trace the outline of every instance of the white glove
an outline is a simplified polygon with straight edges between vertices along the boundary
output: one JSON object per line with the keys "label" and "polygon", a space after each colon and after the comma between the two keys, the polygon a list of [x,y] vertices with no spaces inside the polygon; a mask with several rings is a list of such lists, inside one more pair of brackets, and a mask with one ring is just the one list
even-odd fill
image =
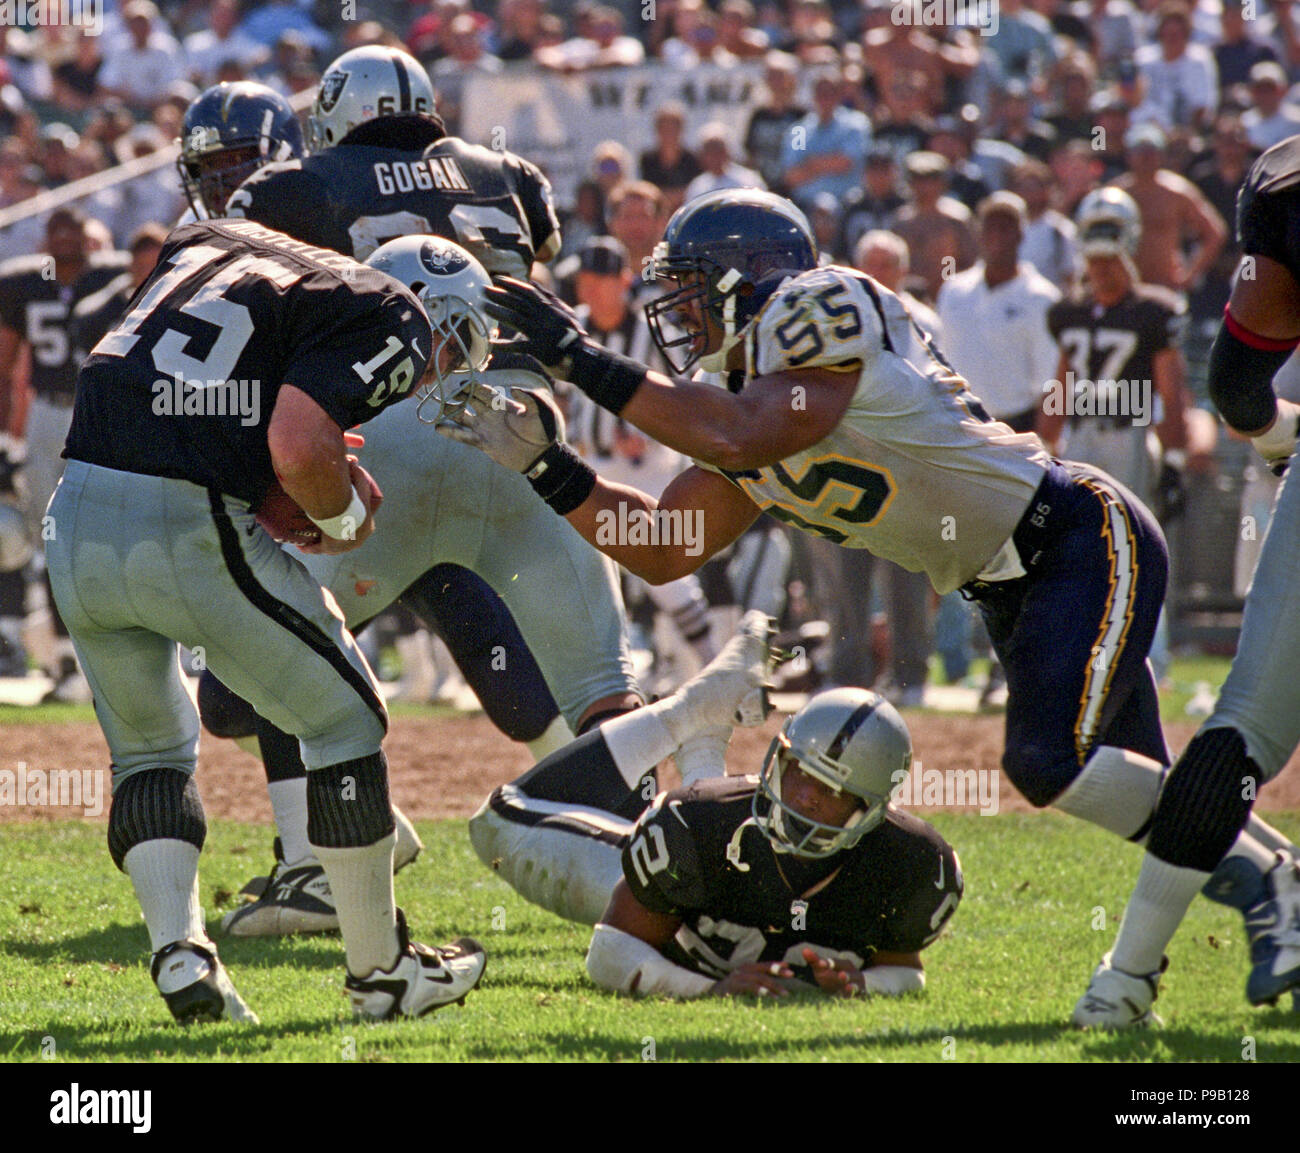
{"label": "white glove", "polygon": [[439,433],[459,442],[479,449],[503,467],[525,474],[530,473],[551,446],[564,440],[564,418],[553,400],[540,391],[521,389],[504,390],[476,383],[436,425]]}
{"label": "white glove", "polygon": [[1280,398],[1277,402],[1277,416],[1273,425],[1265,432],[1252,438],[1251,443],[1275,473],[1280,474],[1285,468],[1287,460],[1295,453],[1298,431],[1300,427],[1300,405]]}

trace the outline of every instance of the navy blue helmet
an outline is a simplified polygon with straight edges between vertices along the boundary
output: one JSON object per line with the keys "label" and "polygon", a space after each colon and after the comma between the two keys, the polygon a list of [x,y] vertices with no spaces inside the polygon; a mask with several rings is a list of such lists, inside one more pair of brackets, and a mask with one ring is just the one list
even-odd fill
{"label": "navy blue helmet", "polygon": [[229,196],[248,176],[269,163],[304,156],[302,127],[287,100],[273,89],[257,83],[240,81],[215,84],[196,97],[187,110],[183,121],[178,167],[189,203],[199,218],[223,216]]}
{"label": "navy blue helmet", "polygon": [[[662,240],[655,247],[651,265],[654,277],[678,282],[680,287],[645,306],[654,341],[676,373],[685,373],[696,362],[709,371],[721,371],[731,348],[742,338],[744,331],[784,278],[817,267],[819,254],[811,227],[803,213],[792,202],[769,192],[750,189],[729,189],[706,194],[688,201],[671,217]],[[706,354],[710,326],[724,337],[720,348]],[[698,308],[686,311],[682,305],[698,301]]]}

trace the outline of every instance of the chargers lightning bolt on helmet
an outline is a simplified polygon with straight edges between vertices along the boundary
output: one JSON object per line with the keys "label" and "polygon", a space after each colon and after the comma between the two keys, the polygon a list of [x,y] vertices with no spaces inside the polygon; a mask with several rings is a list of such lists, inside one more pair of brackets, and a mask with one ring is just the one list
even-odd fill
{"label": "chargers lightning bolt on helmet", "polygon": [[[863,689],[839,688],[813,696],[785,725],[770,746],[753,803],[753,817],[777,851],[805,858],[823,858],[851,847],[881,822],[894,791],[904,782],[912,764],[912,746],[909,732],[901,716],[883,697]],[[843,827],[824,824],[796,812],[782,797],[783,774],[792,764],[838,793],[848,793],[864,802]]]}
{"label": "chargers lightning bolt on helmet", "polygon": [[308,142],[313,151],[335,145],[357,125],[379,117],[407,114],[433,114],[436,110],[436,98],[426,70],[412,55],[394,48],[372,45],[349,50],[333,61],[323,75],[308,121]]}
{"label": "chargers lightning bolt on helmet", "polygon": [[[434,331],[434,345],[429,362],[431,374],[417,392],[417,415],[423,423],[436,423],[459,394],[474,384],[491,357],[491,343],[498,331],[483,311],[484,290],[491,285],[490,277],[478,260],[461,246],[438,236],[414,235],[391,240],[374,251],[365,263],[403,282],[419,299]],[[433,417],[424,416],[424,406],[431,400],[437,401],[437,410]],[[454,359],[444,367],[441,363],[443,350],[450,348]]]}
{"label": "chargers lightning bolt on helmet", "polygon": [[1141,216],[1137,204],[1129,194],[1116,187],[1103,187],[1087,194],[1076,209],[1076,219],[1080,249],[1083,255],[1122,256],[1135,257],[1141,235]]}
{"label": "chargers lightning bolt on helmet", "polygon": [[192,101],[185,114],[179,142],[180,152],[177,165],[190,206],[199,218],[223,216],[229,196],[251,174],[269,163],[303,156],[303,133],[293,109],[285,98],[268,86],[246,81],[220,83],[209,88]]}
{"label": "chargers lightning bolt on helmet", "polygon": [[[675,280],[682,286],[645,306],[653,339],[675,372],[684,373],[697,362],[708,371],[721,371],[731,348],[743,337],[744,330],[786,277],[818,266],[817,246],[809,221],[793,203],[770,192],[747,189],[716,190],[693,199],[677,210],[653,251],[651,269],[655,278]],[[724,336],[720,348],[706,355],[710,323]],[[694,328],[681,308],[688,302],[699,302],[699,320]]]}

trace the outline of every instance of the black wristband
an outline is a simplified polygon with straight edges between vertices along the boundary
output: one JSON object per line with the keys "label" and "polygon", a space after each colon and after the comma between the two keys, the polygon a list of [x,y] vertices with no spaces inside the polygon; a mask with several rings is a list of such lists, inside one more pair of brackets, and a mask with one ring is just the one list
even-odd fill
{"label": "black wristband", "polygon": [[560,441],[551,445],[524,474],[535,491],[557,514],[564,516],[583,504],[596,486],[597,473],[569,446]]}
{"label": "black wristband", "polygon": [[637,361],[602,348],[587,340],[582,340],[575,351],[570,354],[572,366],[567,377],[598,405],[615,415],[619,414],[646,378],[649,370]]}

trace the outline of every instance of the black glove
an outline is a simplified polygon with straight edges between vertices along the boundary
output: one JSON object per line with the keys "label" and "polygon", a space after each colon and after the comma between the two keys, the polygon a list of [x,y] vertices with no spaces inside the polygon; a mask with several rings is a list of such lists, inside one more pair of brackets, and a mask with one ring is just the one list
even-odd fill
{"label": "black glove", "polygon": [[1182,471],[1166,460],[1162,465],[1156,484],[1155,497],[1155,510],[1158,520],[1163,524],[1183,516],[1186,511],[1186,491]]}
{"label": "black glove", "polygon": [[599,405],[617,416],[647,376],[648,369],[635,361],[606,350],[588,336],[571,309],[552,294],[532,284],[506,277],[484,291],[484,310],[501,325],[521,334],[525,339],[511,347],[534,357],[560,377],[569,380]]}

